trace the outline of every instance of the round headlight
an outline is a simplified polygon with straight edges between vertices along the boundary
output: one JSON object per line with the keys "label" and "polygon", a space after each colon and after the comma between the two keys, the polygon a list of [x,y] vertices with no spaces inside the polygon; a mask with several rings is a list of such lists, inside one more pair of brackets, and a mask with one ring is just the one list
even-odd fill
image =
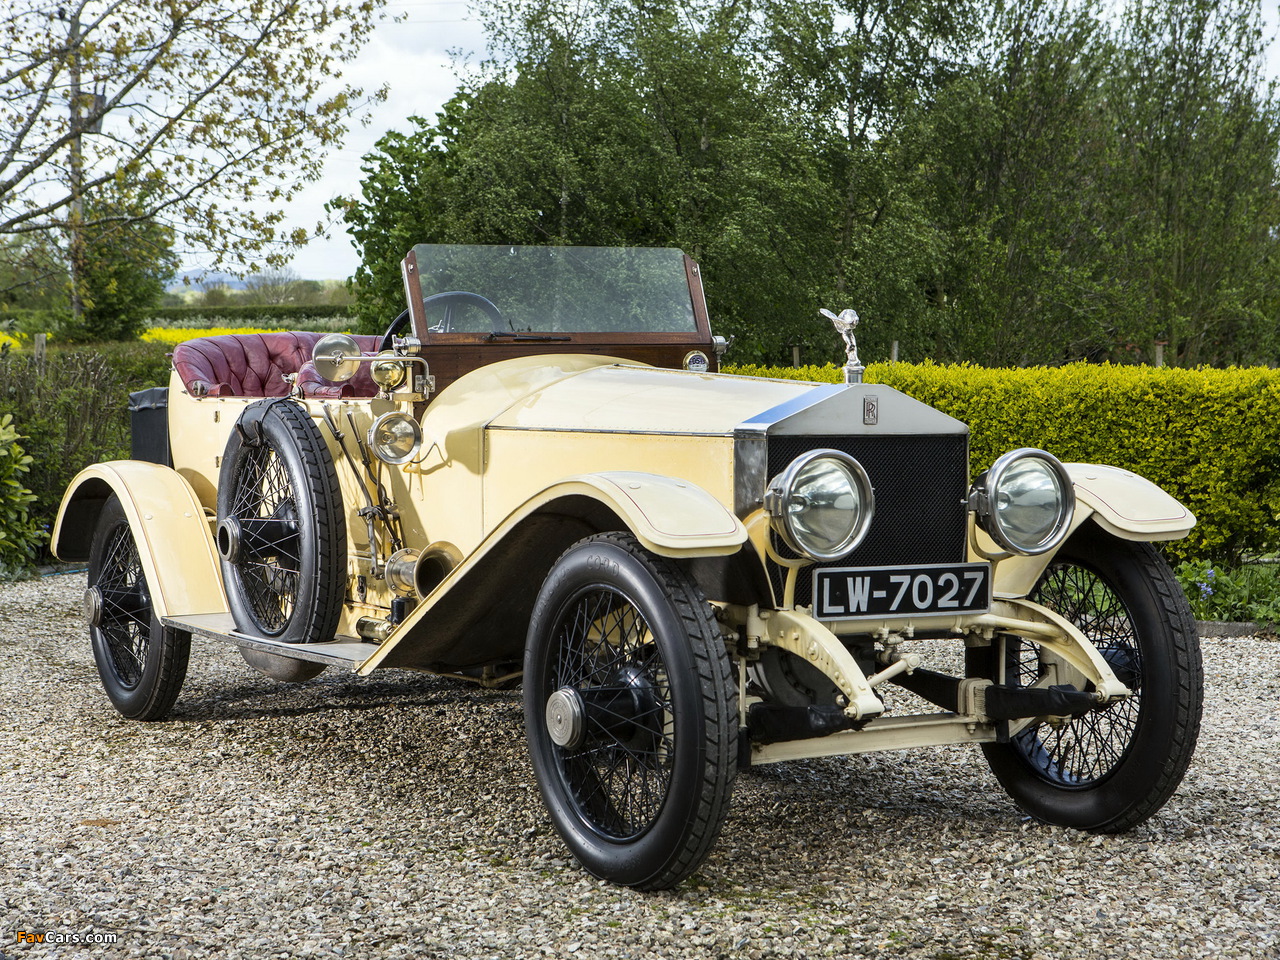
{"label": "round headlight", "polygon": [[866,534],[874,509],[874,492],[866,471],[854,458],[835,450],[818,449],[797,458],[771,482],[765,498],[765,506],[772,519],[774,528],[791,549],[814,560],[834,560],[844,556],[854,549]]}
{"label": "round headlight", "polygon": [[1007,550],[1024,555],[1039,555],[1056,547],[1064,537],[1074,512],[1075,500],[1072,483],[1063,465],[1052,455],[1039,449],[1023,448],[1003,455],[975,484],[974,504],[984,528],[996,543]]}
{"label": "round headlight", "polygon": [[369,446],[378,459],[389,464],[401,464],[413,459],[417,454],[422,444],[422,434],[418,423],[408,415],[400,412],[389,412],[378,417],[368,430],[367,438]]}

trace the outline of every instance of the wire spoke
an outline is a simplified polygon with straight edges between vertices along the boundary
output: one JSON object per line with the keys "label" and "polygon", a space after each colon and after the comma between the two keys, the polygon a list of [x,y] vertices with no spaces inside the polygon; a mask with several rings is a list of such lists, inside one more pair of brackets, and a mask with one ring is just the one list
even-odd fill
{"label": "wire spoke", "polygon": [[97,628],[105,644],[113,670],[124,686],[132,686],[140,680],[144,670],[151,636],[151,603],[136,544],[127,524],[122,523],[113,530],[104,555],[102,566],[95,584],[103,601],[101,621]]}
{"label": "wire spoke", "polygon": [[[242,559],[236,565],[236,574],[253,618],[265,634],[281,633],[289,623],[297,603],[301,582],[301,540],[295,536],[293,549],[277,543],[275,556]],[[255,447],[246,448],[234,476],[231,515],[240,520],[293,520],[297,515],[296,496],[285,463],[271,444],[264,442]]]}
{"label": "wire spoke", "polygon": [[556,748],[561,774],[581,812],[600,833],[621,840],[636,838],[650,827],[660,813],[671,785],[674,751],[674,723],[668,672],[644,614],[623,594],[606,586],[584,591],[567,606],[554,633],[555,643],[548,693],[567,685],[579,691],[588,707],[582,743],[574,749]]}
{"label": "wire spoke", "polygon": [[[1133,618],[1113,585],[1097,572],[1079,563],[1052,564],[1032,598],[1066,617],[1077,626],[1133,691],[1129,698],[1058,724],[1036,723],[1014,736],[1014,742],[1034,770],[1045,780],[1062,786],[1087,787],[1104,780],[1122,763],[1132,745],[1142,708],[1142,657]],[[1010,681],[1023,686],[1033,686],[1046,672],[1039,646],[1016,639],[1009,644],[1007,671]]]}

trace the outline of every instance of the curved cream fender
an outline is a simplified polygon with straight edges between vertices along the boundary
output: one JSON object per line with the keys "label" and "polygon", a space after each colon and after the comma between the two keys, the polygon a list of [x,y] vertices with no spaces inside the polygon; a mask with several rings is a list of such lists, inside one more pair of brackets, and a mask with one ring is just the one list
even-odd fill
{"label": "curved cream fender", "polygon": [[694,483],[640,472],[611,472],[569,477],[551,485],[510,513],[412,612],[358,669],[359,675],[368,675],[442,602],[447,602],[455,585],[482,567],[487,557],[495,552],[521,524],[546,505],[574,497],[583,497],[600,502],[617,514],[645,548],[662,556],[693,558],[734,554],[747,540],[747,528],[718,500]]}
{"label": "curved cream fender", "polygon": [[71,482],[61,504],[52,539],[52,551],[61,561],[87,562],[98,515],[111,492],[118,496],[139,548],[139,555],[150,591],[153,608],[157,616],[227,612],[227,606],[210,526],[191,485],[171,467],[141,461],[114,461],[95,464],[81,471]]}
{"label": "curved cream fender", "polygon": [[[1178,539],[1186,535],[1195,525],[1196,519],[1186,507],[1155,484],[1130,471],[1110,466],[1067,462],[1066,468],[1073,482],[1077,503],[1070,532],[1090,519],[1108,532],[1120,538],[1138,541],[1154,541]],[[999,597],[1025,597],[1054,558],[1053,553],[1032,557],[1012,556],[998,561],[994,573],[994,594]],[[971,549],[971,559],[981,559]]]}
{"label": "curved cream fender", "polygon": [[619,515],[644,547],[659,555],[685,557],[719,556],[735,552],[747,539],[747,530],[740,520],[715,497],[691,482],[647,473],[619,471],[570,477],[547,488],[526,502],[504,521],[504,526],[534,512],[546,503],[568,496],[581,495],[603,502]]}

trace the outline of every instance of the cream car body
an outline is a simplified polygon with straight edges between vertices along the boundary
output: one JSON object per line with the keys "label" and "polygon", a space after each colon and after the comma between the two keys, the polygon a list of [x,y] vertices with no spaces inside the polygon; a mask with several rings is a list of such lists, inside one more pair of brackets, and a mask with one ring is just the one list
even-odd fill
{"label": "cream car body", "polygon": [[[1116,541],[1147,542],[1183,536],[1196,521],[1182,505],[1147,481],[1122,469],[1084,464],[1065,466],[1075,503],[1052,547],[1030,556],[997,546],[976,506],[967,467],[967,427],[889,387],[858,382],[837,385],[729,376],[695,370],[661,368],[596,352],[547,352],[548,335],[488,334],[538,342],[539,354],[479,364],[432,392],[430,343],[450,338],[415,314],[415,340],[400,342],[390,360],[407,374],[372,397],[306,397],[295,381],[282,399],[313,424],[340,491],[341,568],[333,633],[288,643],[237,621],[225,576],[248,534],[218,515],[235,431],[251,447],[262,399],[213,394],[175,369],[169,385],[167,433],[173,466],[129,461],[91,465],[70,485],[54,533],[54,551],[65,560],[92,560],[101,513],[113,495],[121,504],[162,638],[190,634],[237,644],[250,662],[283,679],[302,679],[335,664],[365,674],[387,667],[460,675],[494,686],[518,679],[537,605],[562,555],[593,535],[624,532],[646,553],[672,561],[709,603],[731,676],[728,698],[743,738],[736,762],[749,763],[959,742],[1004,743],[1035,724],[1060,723],[1121,702],[1133,692],[1134,660],[1100,648],[1072,618],[1031,600],[1072,533],[1094,527]],[[881,546],[854,549],[845,600],[829,595],[843,559],[816,565],[779,544],[779,517],[766,506],[771,484],[795,452],[830,447],[861,460],[928,448],[920,464],[890,471],[871,466]],[[896,580],[930,599],[917,610],[840,616],[862,574],[860,567],[899,572]],[[951,638],[970,651],[989,651],[995,674],[934,681],[912,644],[920,638]],[[592,872],[639,886],[669,886],[692,868],[665,863],[639,877],[601,865],[590,844],[625,852],[648,841],[619,840],[584,814],[605,840],[576,840],[559,820],[565,839]],[[1023,706],[989,709],[990,690],[1003,690],[1010,637],[1035,646],[1039,675],[1011,694],[1017,703],[1066,704],[1056,719]],[[370,455],[374,422],[394,412],[416,423],[422,439],[407,462],[393,465]],[[584,699],[561,687],[545,702],[556,753],[582,736]],[[971,609],[949,614],[932,595],[963,570],[989,571]],[[887,717],[883,692],[898,684],[951,709]],[[86,605],[94,630],[105,631],[102,607],[124,593],[92,587]],[[915,537],[927,555],[915,580],[906,540]],[[263,522],[294,531],[302,521],[291,508]],[[433,300],[416,289],[406,261],[411,311]],[[695,287],[692,312],[702,336],[708,335]],[[1073,692],[1057,700],[1035,699],[1056,684]],[[329,343],[335,371],[353,360]]]}

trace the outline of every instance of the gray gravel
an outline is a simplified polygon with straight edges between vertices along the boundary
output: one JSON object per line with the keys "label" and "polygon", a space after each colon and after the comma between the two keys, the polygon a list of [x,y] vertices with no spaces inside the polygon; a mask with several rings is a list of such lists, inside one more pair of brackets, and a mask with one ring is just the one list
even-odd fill
{"label": "gray gravel", "polygon": [[[478,692],[438,678],[391,671],[366,680],[331,672],[294,688],[258,678],[231,648],[197,641],[185,690],[170,721],[144,725],[119,719],[101,692],[79,615],[83,575],[0,586],[0,727],[6,745],[0,775],[0,957],[591,957],[1094,958],[1280,957],[1280,769],[1280,714],[1274,681],[1280,642],[1260,637],[1205,641],[1208,704],[1199,752],[1183,787],[1155,820],[1125,836],[1095,836],[1029,823],[1003,795],[975,749],[947,748],[781,765],[743,773],[720,844],[697,876],[671,894],[640,894],[592,880],[568,857],[542,810],[524,749],[519,694]],[[19,933],[116,937],[114,945],[19,943]]]}

